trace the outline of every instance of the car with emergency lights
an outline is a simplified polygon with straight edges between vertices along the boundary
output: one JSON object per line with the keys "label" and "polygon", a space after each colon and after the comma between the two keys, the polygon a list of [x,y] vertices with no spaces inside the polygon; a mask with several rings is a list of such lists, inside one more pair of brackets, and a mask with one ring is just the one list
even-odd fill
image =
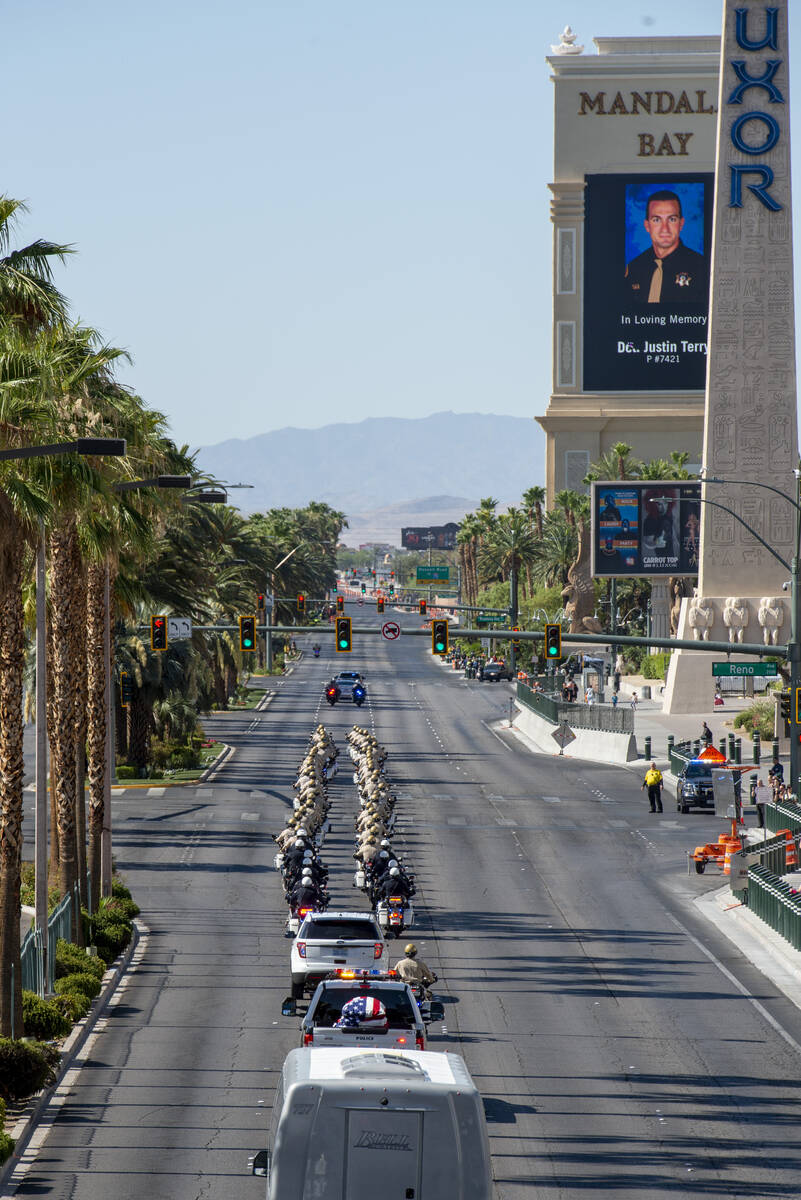
{"label": "car with emergency lights", "polygon": [[353,692],[354,687],[359,686],[362,690],[364,696],[366,699],[367,685],[363,675],[356,671],[342,671],[334,677],[333,681],[339,690],[339,699],[342,701],[351,701],[354,699]]}
{"label": "car with emergency lights", "polygon": [[290,963],[291,983],[291,999],[297,1000],[312,993],[321,979],[340,968],[363,970],[377,969],[386,970],[389,966],[389,956],[384,936],[373,913],[361,911],[308,912],[301,923],[292,946]]}
{"label": "car with emergency lights", "polygon": [[[430,1022],[444,1019],[443,1005],[436,1001],[418,1001],[411,986],[400,978],[395,971],[339,969],[320,982],[301,1021],[301,1045],[318,1047],[351,1045],[384,1049],[422,1050],[426,1048],[426,1028]],[[282,1005],[282,1015],[295,1015],[298,1007],[292,998],[287,998]]]}

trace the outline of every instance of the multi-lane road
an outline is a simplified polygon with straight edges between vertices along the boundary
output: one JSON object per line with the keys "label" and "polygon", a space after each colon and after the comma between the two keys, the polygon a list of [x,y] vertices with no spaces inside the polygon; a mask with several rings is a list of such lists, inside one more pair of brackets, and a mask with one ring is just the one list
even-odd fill
{"label": "multi-lane road", "polygon": [[[359,637],[358,624],[377,624],[375,612],[354,606],[354,652],[344,664],[367,674],[369,705],[323,704],[323,682],[344,663],[326,637],[320,661],[307,653],[263,713],[223,714],[204,723],[237,750],[212,783],[194,788],[125,790],[114,795],[115,858],[139,902],[147,931],[138,965],[88,1045],[82,1067],[67,1078],[10,1190],[12,1194],[74,1200],[180,1200],[263,1196],[263,1182],[248,1176],[247,1156],[263,1145],[277,1068],[297,1039],[297,1023],[279,1015],[288,982],[289,943],[282,937],[285,912],[270,833],[280,828],[291,804],[295,771],[318,719],[329,725],[346,759],[344,735],[353,723],[368,726],[386,745],[400,813],[396,841],[418,878],[416,943],[439,977],[448,1033],[432,1028],[431,1047],[460,1051],[486,1099],[497,1199],[607,1197],[798,1197],[801,1193],[799,1122],[801,1012],[696,913],[694,898],[717,881],[687,874],[685,850],[720,832],[710,816],[650,815],[636,774],[610,766],[534,756],[503,728],[510,692],[505,686],[469,682],[432,659],[426,639]],[[331,785],[333,827],[322,852],[330,865],[333,906],[363,906],[351,885],[355,789],[345,768]],[[388,614],[407,627],[419,627],[419,617]]]}

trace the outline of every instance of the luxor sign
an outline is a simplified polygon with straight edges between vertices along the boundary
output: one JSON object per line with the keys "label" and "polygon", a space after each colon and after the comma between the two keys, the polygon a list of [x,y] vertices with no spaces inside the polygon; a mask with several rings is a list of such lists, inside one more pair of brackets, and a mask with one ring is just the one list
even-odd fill
{"label": "luxor sign", "polygon": [[[743,7],[735,10],[735,39],[738,47],[748,54],[761,57],[730,59],[728,65],[736,81],[725,102],[727,106],[742,105],[743,98],[750,89],[760,89],[767,94],[767,103],[771,105],[785,105],[785,97],[775,81],[776,73],[783,64],[784,59],[762,56],[762,51],[780,52],[778,7],[755,8]],[[769,157],[781,141],[781,124],[771,112],[753,109],[742,113],[733,121],[730,131],[731,142],[736,150],[750,158],[761,157],[761,162],[729,163],[730,179],[730,207],[739,208],[743,206],[742,194],[743,184],[769,211],[778,211],[783,207],[770,192],[775,176]],[[755,28],[755,18],[760,15],[763,21],[762,29]],[[746,178],[754,176],[757,181],[748,183]]]}

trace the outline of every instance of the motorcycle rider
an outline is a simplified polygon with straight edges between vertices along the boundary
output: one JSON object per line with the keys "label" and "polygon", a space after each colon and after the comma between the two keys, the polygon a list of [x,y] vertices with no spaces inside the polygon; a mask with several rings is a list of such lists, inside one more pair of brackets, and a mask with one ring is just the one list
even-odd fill
{"label": "motorcycle rider", "polygon": [[332,677],[326,685],[325,689],[326,695],[333,690],[335,700],[339,701],[341,693],[340,689],[335,679]]}
{"label": "motorcycle rider", "polygon": [[401,896],[407,901],[415,892],[414,884],[404,875],[396,864],[390,868],[374,886],[374,895],[377,900],[387,900],[393,896]]}
{"label": "motorcycle rider", "polygon": [[403,981],[412,985],[418,984],[427,990],[438,978],[423,961],[417,957],[418,953],[416,945],[408,942],[404,949],[405,957],[396,964],[394,969]]}

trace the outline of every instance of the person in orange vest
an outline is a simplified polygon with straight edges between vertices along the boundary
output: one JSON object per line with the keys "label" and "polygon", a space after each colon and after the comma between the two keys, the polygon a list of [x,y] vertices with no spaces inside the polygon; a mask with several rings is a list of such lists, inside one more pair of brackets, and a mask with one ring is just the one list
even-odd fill
{"label": "person in orange vest", "polygon": [[661,773],[657,768],[655,762],[652,762],[649,769],[646,773],[643,781],[641,790],[647,788],[650,807],[650,812],[663,812],[662,800],[661,796],[663,783],[663,777]]}

